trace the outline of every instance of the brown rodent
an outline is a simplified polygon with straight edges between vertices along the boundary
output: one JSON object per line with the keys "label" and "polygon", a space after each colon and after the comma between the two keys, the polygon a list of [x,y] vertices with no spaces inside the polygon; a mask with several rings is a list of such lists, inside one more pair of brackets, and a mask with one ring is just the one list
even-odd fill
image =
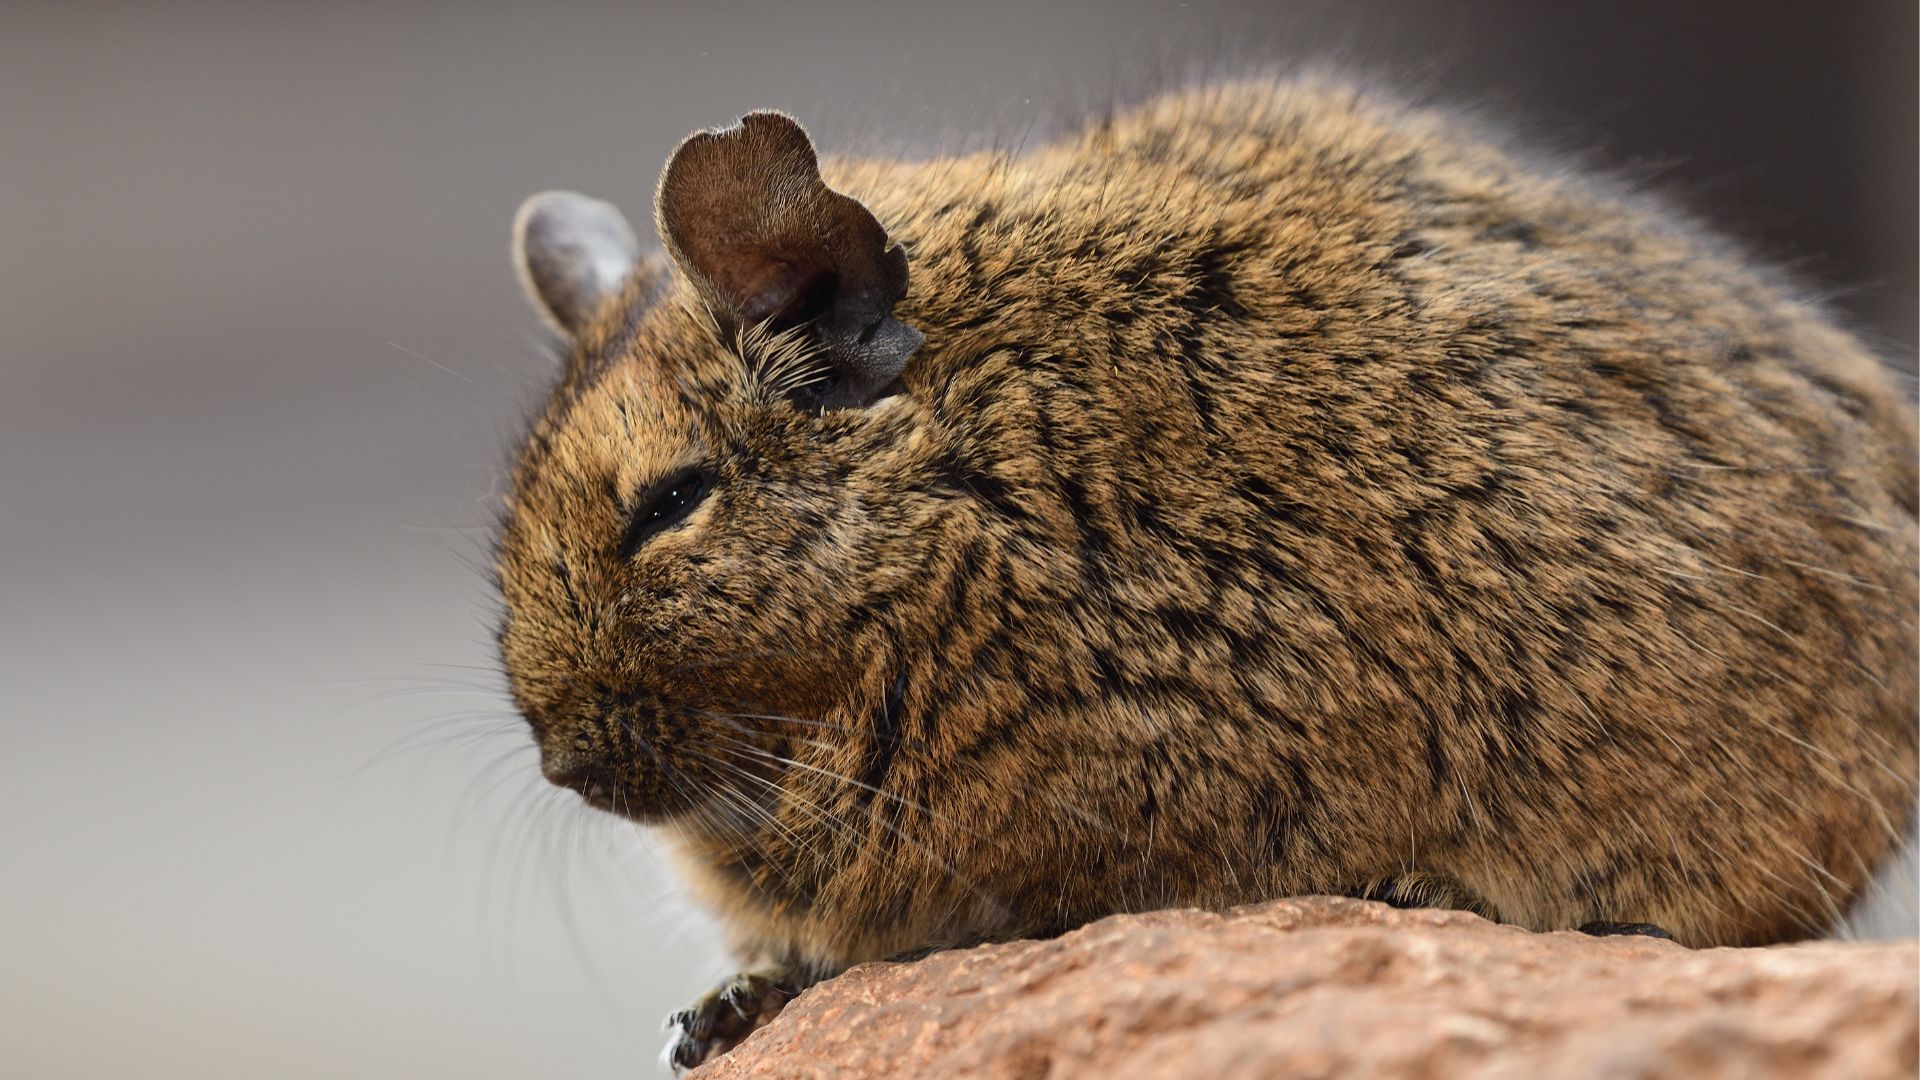
{"label": "brown rodent", "polygon": [[1166,96],[1027,154],[826,162],[823,186],[805,133],[777,113],[690,137],[670,160],[655,199],[664,255],[643,254],[617,210],[575,195],[539,195],[522,210],[516,240],[524,279],[573,350],[519,460],[498,545],[504,663],[551,780],[662,832],[752,971],[677,1018],[676,1065],[720,1053],[802,988],[853,963],[941,946],[1052,932],[1113,912],[1329,892],[1461,906],[1534,929],[1650,922],[1690,945],[1772,942],[1817,932],[1835,919],[1907,825],[1916,776],[1916,451],[1914,410],[1867,348],[1736,249],[1617,184],[1517,156],[1465,121],[1318,78],[1237,82]]}

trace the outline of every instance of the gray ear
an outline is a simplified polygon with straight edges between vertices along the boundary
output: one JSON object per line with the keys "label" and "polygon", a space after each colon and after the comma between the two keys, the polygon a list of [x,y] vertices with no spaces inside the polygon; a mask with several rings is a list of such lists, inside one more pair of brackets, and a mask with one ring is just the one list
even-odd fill
{"label": "gray ear", "polygon": [[775,329],[804,327],[832,369],[833,383],[816,391],[814,401],[826,407],[862,406],[878,399],[899,376],[924,335],[890,316],[892,308],[908,291],[907,255],[863,204],[828,187],[820,176],[815,150],[804,130],[790,116],[755,111],[730,128],[696,133],[685,140],[670,158],[656,192],[656,223],[673,261],[729,332],[766,322]]}
{"label": "gray ear", "polygon": [[606,300],[619,293],[638,262],[639,247],[629,223],[612,204],[572,192],[547,191],[525,200],[514,219],[513,256],[524,289],[547,320],[564,334],[577,339]]}

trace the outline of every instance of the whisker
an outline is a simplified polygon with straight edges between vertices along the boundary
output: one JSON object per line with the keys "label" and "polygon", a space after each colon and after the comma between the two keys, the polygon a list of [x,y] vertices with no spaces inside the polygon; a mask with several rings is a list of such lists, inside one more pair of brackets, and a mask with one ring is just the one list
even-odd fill
{"label": "whisker", "polygon": [[[784,723],[857,735],[866,738],[871,738],[873,733],[870,729],[813,719],[767,714],[728,712],[694,709],[694,713],[708,718],[720,720],[756,720],[774,723]],[[929,747],[925,742],[902,735],[897,738],[899,747],[924,750]],[[754,734],[764,734],[736,725],[729,725],[738,730]]]}
{"label": "whisker", "polygon": [[[862,781],[845,776],[827,769],[774,753],[738,740],[725,740],[738,748],[767,760],[789,767],[804,770],[850,786],[891,801],[942,822],[964,828],[961,824],[935,812],[924,803],[919,803]],[[751,732],[743,728],[739,730]]]}

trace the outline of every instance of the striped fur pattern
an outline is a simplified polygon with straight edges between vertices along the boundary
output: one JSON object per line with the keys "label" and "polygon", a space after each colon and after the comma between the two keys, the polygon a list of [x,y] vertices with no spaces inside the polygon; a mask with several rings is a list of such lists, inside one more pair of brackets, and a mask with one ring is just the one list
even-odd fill
{"label": "striped fur pattern", "polygon": [[[595,804],[663,827],[687,875],[733,931],[740,953],[798,986],[853,963],[936,946],[1057,931],[1108,913],[1330,891],[1464,907],[1539,930],[1603,921],[1656,923],[1689,945],[1756,944],[1814,934],[1833,922],[1907,825],[1916,779],[1916,457],[1914,408],[1869,349],[1741,253],[1625,187],[1514,153],[1467,121],[1313,77],[1204,86],[1113,114],[1045,148],[915,161],[827,160],[827,182],[864,202],[910,257],[911,289],[893,314],[926,336],[895,393],[861,409],[800,409],[790,393],[822,370],[801,336],[720,329],[666,259],[649,260],[582,334],[521,455],[498,545],[504,663],[552,777],[593,775]],[[656,485],[692,467],[710,472],[711,490],[683,522],[622,557],[621,538]]]}

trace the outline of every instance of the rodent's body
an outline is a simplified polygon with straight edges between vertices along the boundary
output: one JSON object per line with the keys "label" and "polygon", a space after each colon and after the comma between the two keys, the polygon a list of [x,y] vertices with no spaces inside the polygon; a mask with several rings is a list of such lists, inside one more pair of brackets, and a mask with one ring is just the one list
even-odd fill
{"label": "rodent's body", "polygon": [[[1906,827],[1916,776],[1915,414],[1870,351],[1719,242],[1605,183],[1525,163],[1443,115],[1380,104],[1335,82],[1248,82],[1169,96],[1026,156],[828,163],[827,183],[865,203],[908,254],[912,284],[892,315],[924,336],[893,393],[861,408],[814,413],[738,389],[767,354],[751,333],[737,354],[686,304],[634,284],[593,323],[521,466],[502,548],[508,668],[549,759],[612,745],[687,784],[746,768],[705,811],[666,811],[685,867],[749,952],[822,973],[915,948],[1056,930],[1111,912],[1335,891],[1462,903],[1540,930],[1603,920],[1656,922],[1690,945],[1768,942],[1813,933],[1833,921]],[[620,565],[608,552],[622,517],[588,504],[691,457],[715,461],[712,507]],[[625,715],[584,740],[561,719]],[[732,713],[727,736],[696,733],[713,712]],[[557,600],[556,550],[573,600]]]}

